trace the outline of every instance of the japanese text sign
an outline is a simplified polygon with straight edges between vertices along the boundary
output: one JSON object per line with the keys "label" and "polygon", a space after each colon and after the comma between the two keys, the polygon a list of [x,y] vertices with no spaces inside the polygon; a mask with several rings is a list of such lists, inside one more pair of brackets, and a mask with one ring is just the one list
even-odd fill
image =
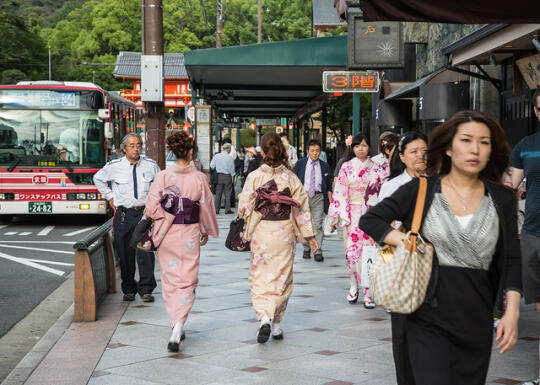
{"label": "japanese text sign", "polygon": [[323,74],[323,92],[378,92],[380,83],[379,78],[379,73],[371,71],[360,72],[350,71],[325,71]]}

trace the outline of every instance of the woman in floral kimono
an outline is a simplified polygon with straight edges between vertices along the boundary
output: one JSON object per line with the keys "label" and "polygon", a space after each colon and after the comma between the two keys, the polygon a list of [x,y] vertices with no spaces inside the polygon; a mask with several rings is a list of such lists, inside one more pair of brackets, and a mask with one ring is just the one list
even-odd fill
{"label": "woman in floral kimono", "polygon": [[205,175],[197,170],[191,162],[197,150],[193,140],[186,132],[174,132],[167,137],[167,145],[177,158],[176,164],[157,174],[151,187],[146,202],[147,215],[154,219],[153,241],[156,246],[161,275],[162,293],[171,322],[172,333],[168,345],[169,351],[178,351],[180,342],[185,336],[183,328],[189,312],[193,305],[198,278],[200,246],[207,243],[208,235],[218,237],[218,227],[212,195]]}
{"label": "woman in floral kimono", "polygon": [[287,153],[278,135],[274,133],[267,133],[262,137],[261,152],[263,163],[258,169],[249,174],[242,192],[239,197],[238,215],[245,220],[244,239],[251,241],[250,269],[248,279],[251,287],[252,301],[257,317],[260,322],[257,339],[259,343],[267,342],[271,334],[276,339],[283,339],[283,332],[279,326],[282,319],[293,288],[292,279],[292,270],[296,243],[301,242],[303,238],[307,239],[314,254],[317,249],[317,243],[314,237],[316,232],[312,222],[307,193],[297,176],[288,168]]}
{"label": "woman in floral kimono", "polygon": [[335,227],[341,218],[344,229],[345,244],[350,284],[350,289],[347,295],[347,300],[352,304],[357,302],[359,294],[359,288],[363,287],[363,296],[364,307],[370,309],[374,308],[375,304],[369,295],[369,282],[361,282],[362,253],[365,246],[375,246],[376,244],[370,237],[358,228],[358,223],[361,216],[366,213],[369,208],[377,204],[377,197],[382,183],[386,180],[388,173],[388,166],[375,163],[369,157],[369,146],[367,138],[362,134],[356,134],[353,139],[350,150],[347,156],[347,160],[341,167],[335,187],[328,215],[335,218],[333,223]]}

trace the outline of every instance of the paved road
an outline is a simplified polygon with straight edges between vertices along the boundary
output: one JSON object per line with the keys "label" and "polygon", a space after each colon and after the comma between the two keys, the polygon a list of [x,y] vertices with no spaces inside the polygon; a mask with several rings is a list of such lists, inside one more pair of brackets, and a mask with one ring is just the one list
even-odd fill
{"label": "paved road", "polygon": [[73,244],[102,223],[105,219],[101,217],[69,216],[33,216],[29,217],[17,217],[11,222],[0,222],[0,338],[30,312],[44,299],[66,280],[67,276],[73,271]]}

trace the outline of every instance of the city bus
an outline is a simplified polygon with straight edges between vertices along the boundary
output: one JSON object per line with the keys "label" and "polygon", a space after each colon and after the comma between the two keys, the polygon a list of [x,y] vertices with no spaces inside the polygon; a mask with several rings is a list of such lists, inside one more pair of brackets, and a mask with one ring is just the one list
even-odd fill
{"label": "city bus", "polygon": [[108,160],[121,155],[120,144],[122,136],[136,129],[137,111],[134,103],[112,92],[108,92],[93,83],[46,81],[20,82],[15,85],[0,85],[0,216],[5,219],[17,215],[48,214],[107,214],[108,205],[93,185],[93,176]]}

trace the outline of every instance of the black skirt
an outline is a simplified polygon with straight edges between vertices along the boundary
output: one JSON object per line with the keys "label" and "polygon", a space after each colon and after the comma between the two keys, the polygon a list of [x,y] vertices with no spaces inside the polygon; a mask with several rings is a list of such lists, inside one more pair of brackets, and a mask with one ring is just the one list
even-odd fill
{"label": "black skirt", "polygon": [[441,266],[436,293],[438,307],[432,307],[426,303],[414,313],[407,316],[405,328],[410,362],[416,385],[476,385],[485,384],[493,342],[493,317],[494,291],[487,271],[474,269]]}

